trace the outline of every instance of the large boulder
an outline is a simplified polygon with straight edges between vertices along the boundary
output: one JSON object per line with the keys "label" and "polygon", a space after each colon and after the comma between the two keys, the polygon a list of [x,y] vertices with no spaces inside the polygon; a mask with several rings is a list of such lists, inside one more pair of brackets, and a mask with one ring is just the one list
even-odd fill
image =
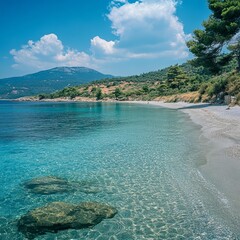
{"label": "large boulder", "polygon": [[39,235],[44,234],[47,232],[56,232],[60,230],[71,229],[78,229],[90,227],[95,225],[99,223],[104,219],[108,218],[112,218],[117,212],[116,208],[110,206],[105,204],[94,202],[83,202],[79,204],[71,204],[63,202],[53,202],[43,207],[37,208],[29,212],[18,220],[18,230],[24,234],[27,238],[32,239]]}
{"label": "large boulder", "polygon": [[24,187],[28,189],[31,192],[37,194],[44,194],[49,195],[47,194],[63,193],[68,192],[73,190],[73,188],[71,184],[65,179],[53,176],[44,176],[46,177],[41,177],[32,179],[24,183]]}

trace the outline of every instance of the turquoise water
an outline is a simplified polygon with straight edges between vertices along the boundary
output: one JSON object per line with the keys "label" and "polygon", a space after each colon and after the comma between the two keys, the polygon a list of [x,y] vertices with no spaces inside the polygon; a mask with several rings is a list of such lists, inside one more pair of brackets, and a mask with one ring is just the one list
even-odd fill
{"label": "turquoise water", "polygon": [[[197,168],[206,161],[204,155],[204,143],[199,139],[200,129],[192,123],[186,115],[179,111],[146,105],[142,105],[110,103],[17,103],[0,101],[0,240],[25,239],[17,230],[16,225],[17,219],[31,209],[42,206],[51,201],[64,201],[75,203],[82,201],[95,201],[107,203],[118,208],[118,213],[114,218],[105,220],[92,228],[80,230],[67,230],[40,236],[35,239],[55,240],[80,239],[114,240],[167,239],[238,239],[240,235],[234,226],[234,219],[229,214],[229,207],[223,195],[202,177]],[[96,189],[98,193],[89,193],[77,192],[65,194],[45,195],[36,195],[26,192],[22,185],[25,181],[35,177],[46,176],[53,175],[66,178],[71,181],[86,182]]]}

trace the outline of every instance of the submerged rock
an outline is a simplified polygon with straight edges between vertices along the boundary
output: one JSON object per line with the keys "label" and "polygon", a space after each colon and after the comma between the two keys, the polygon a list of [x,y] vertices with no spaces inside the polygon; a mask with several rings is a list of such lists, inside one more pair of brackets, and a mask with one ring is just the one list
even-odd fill
{"label": "submerged rock", "polygon": [[35,178],[34,179],[27,181],[24,185],[30,192],[38,194],[51,194],[68,192],[73,190],[73,189],[70,183],[65,179],[53,176],[47,176],[43,177]]}
{"label": "submerged rock", "polygon": [[95,194],[101,192],[101,191],[98,187],[88,186],[81,186],[79,189],[79,191],[87,194]]}
{"label": "submerged rock", "polygon": [[79,204],[71,204],[63,202],[53,202],[43,207],[37,208],[29,212],[18,220],[18,230],[24,234],[27,238],[32,239],[38,235],[46,234],[44,233],[49,232],[56,232],[60,230],[71,229],[78,229],[90,227],[95,225],[99,223],[104,219],[108,218],[112,218],[117,212],[116,208],[110,206],[105,204],[94,202],[83,202]]}
{"label": "submerged rock", "polygon": [[35,178],[28,181],[24,183],[24,187],[28,189],[31,193],[47,195],[59,193],[63,193],[73,191],[77,191],[82,192],[88,194],[95,194],[101,191],[101,189],[95,186],[92,186],[92,183],[83,181],[81,182],[71,182],[65,179],[54,176],[45,176],[43,177]]}

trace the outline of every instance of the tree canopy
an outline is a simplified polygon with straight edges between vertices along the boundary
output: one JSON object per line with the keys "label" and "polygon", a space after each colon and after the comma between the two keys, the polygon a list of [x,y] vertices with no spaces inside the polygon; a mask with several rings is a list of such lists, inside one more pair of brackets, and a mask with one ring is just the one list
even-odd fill
{"label": "tree canopy", "polygon": [[[200,30],[198,29],[194,31],[193,39],[187,42],[187,44],[190,50],[197,58],[192,61],[193,64],[201,65],[207,68],[214,73],[218,73],[224,65],[230,61],[233,57],[237,58],[238,62],[238,71],[240,68],[240,0],[208,0],[209,8],[212,12],[209,18],[202,24],[204,28]],[[223,55],[223,49],[225,52]]]}

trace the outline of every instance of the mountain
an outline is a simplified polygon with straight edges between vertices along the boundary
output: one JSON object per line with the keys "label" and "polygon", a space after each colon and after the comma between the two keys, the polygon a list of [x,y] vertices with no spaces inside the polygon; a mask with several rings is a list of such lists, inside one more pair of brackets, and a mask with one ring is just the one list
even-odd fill
{"label": "mountain", "polygon": [[32,74],[27,75],[20,77],[14,77],[10,78],[0,79],[0,98],[11,99],[18,98],[24,96],[29,96],[38,94],[43,93],[50,93],[68,86],[73,86],[85,83],[88,83],[92,81],[97,80],[108,78],[112,78],[114,76],[103,74],[95,70],[83,67],[58,67],[51,69],[42,71]]}

